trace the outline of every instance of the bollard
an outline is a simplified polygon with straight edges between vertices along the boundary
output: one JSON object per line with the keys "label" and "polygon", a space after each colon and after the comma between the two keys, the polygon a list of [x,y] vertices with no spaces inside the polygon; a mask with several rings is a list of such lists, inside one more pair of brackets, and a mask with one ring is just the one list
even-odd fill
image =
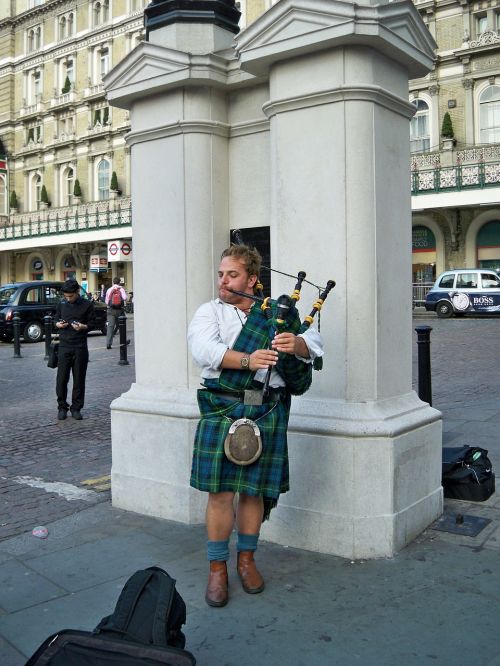
{"label": "bollard", "polygon": [[425,325],[415,327],[417,333],[418,355],[418,395],[421,400],[428,403],[432,406],[431,368],[430,351],[430,334],[432,327]]}
{"label": "bollard", "polygon": [[125,365],[129,364],[127,357],[127,349],[126,326],[126,315],[123,313],[118,316],[119,335],[120,343],[120,356],[119,365]]}
{"label": "bollard", "polygon": [[20,316],[18,311],[13,312],[13,322],[14,358],[21,358],[20,343]]}
{"label": "bollard", "polygon": [[44,360],[49,360],[49,351],[52,339],[52,315],[48,314],[44,316],[44,322],[45,344],[45,353]]}

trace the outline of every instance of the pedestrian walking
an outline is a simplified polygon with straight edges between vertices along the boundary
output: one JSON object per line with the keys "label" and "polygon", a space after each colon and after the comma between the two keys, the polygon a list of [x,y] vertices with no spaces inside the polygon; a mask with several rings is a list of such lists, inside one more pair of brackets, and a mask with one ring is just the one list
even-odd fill
{"label": "pedestrian walking", "polygon": [[[196,431],[190,485],[209,494],[206,515],[207,537],[207,555],[210,565],[205,600],[211,606],[224,606],[228,600],[228,578],[229,540],[235,520],[238,528],[237,547],[237,571],[245,592],[255,594],[264,590],[264,580],[254,561],[261,525],[277,502],[280,494],[289,490],[287,430],[292,388],[277,370],[278,352],[283,352],[299,376],[308,373],[314,358],[323,354],[321,338],[313,327],[299,336],[289,331],[276,334],[269,349],[269,332],[263,312],[252,299],[258,280],[261,258],[255,249],[240,244],[223,251],[218,273],[218,298],[202,305],[195,314],[188,331],[188,340],[194,360],[202,367],[201,374],[204,389],[197,391],[201,417]],[[233,454],[239,445],[242,451],[256,451],[249,460],[237,460]],[[271,369],[269,391],[263,390],[269,365]],[[235,516],[233,505],[235,493],[239,494]]]}
{"label": "pedestrian walking", "polygon": [[[88,333],[95,328],[95,312],[93,303],[80,295],[80,286],[75,279],[67,279],[62,286],[63,300],[57,304],[55,316],[55,325],[59,332],[59,350],[56,385],[56,391],[58,407],[58,420],[66,420],[68,408],[75,420],[82,420],[81,410],[84,406],[85,390],[85,381],[89,355],[88,351],[87,338]],[[68,385],[71,373],[73,381],[71,406],[67,401]]]}
{"label": "pedestrian walking", "polygon": [[125,290],[121,284],[119,276],[118,277],[113,278],[113,285],[106,291],[105,300],[107,307],[107,335],[106,337],[107,349],[111,349],[113,338],[118,328],[118,317],[122,314],[124,314],[127,297]]}

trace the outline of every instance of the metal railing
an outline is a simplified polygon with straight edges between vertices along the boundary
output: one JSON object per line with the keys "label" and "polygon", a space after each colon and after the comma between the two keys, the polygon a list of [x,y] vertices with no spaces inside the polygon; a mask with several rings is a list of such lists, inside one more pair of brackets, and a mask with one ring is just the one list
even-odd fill
{"label": "metal railing", "polygon": [[424,305],[426,296],[431,289],[434,283],[412,283],[412,307],[420,307]]}
{"label": "metal railing", "polygon": [[458,191],[471,188],[482,188],[500,185],[500,162],[480,162],[475,164],[459,165],[448,167],[437,167],[433,169],[420,170],[416,169],[411,172],[411,190],[413,195],[434,193],[448,191]]}
{"label": "metal railing", "polygon": [[132,225],[131,210],[131,197],[121,197],[115,200],[109,200],[59,208],[55,208],[34,212],[12,215],[7,225],[0,228],[0,242],[19,239],[94,230]]}

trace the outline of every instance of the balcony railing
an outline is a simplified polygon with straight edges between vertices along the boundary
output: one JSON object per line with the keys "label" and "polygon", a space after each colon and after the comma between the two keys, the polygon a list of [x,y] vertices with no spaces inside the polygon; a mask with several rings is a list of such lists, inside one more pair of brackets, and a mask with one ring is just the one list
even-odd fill
{"label": "balcony railing", "polygon": [[34,212],[12,215],[7,226],[0,228],[0,242],[18,239],[33,238],[44,236],[113,228],[131,225],[131,197],[122,197],[113,201],[92,202],[79,205]]}
{"label": "balcony railing", "polygon": [[486,162],[481,161],[474,164],[458,164],[454,166],[445,167],[437,166],[431,169],[413,169],[411,175],[411,189],[412,195],[425,194],[491,187],[500,185],[500,162]]}

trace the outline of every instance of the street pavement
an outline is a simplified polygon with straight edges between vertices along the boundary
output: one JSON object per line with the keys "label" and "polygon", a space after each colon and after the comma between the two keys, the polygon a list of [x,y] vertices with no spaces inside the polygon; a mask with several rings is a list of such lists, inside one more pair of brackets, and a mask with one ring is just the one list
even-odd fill
{"label": "street pavement", "polygon": [[[203,666],[249,666],[260,662],[266,666],[393,665],[500,666],[500,569],[499,565],[500,503],[496,494],[482,504],[445,500],[445,516],[456,533],[429,528],[393,558],[354,561],[261,542],[257,557],[267,585],[262,595],[246,595],[235,576],[234,542],[230,567],[230,603],[223,609],[208,608],[203,600],[206,571],[204,526],[189,526],[114,509],[110,503],[109,478],[111,461],[109,403],[134,381],[133,344],[128,348],[130,365],[118,365],[118,345],[108,352],[103,336],[92,336],[84,421],[56,422],[55,371],[45,368],[42,345],[23,345],[21,359],[13,359],[11,345],[0,345],[0,666],[21,666],[47,636],[64,628],[91,630],[103,616],[111,612],[125,580],[137,569],[154,565],[164,567],[177,581],[177,588],[187,603],[186,646]],[[500,319],[440,319],[416,311],[413,325],[431,325],[431,344],[433,405],[442,412],[445,446],[476,445],[488,449],[495,470],[500,469],[500,388],[497,343]],[[466,535],[475,518],[485,519],[477,536]],[[32,528],[41,525],[49,529],[46,540],[33,537]],[[465,517],[463,532],[456,524],[457,513]],[[414,332],[414,383],[416,387],[416,336]]]}

